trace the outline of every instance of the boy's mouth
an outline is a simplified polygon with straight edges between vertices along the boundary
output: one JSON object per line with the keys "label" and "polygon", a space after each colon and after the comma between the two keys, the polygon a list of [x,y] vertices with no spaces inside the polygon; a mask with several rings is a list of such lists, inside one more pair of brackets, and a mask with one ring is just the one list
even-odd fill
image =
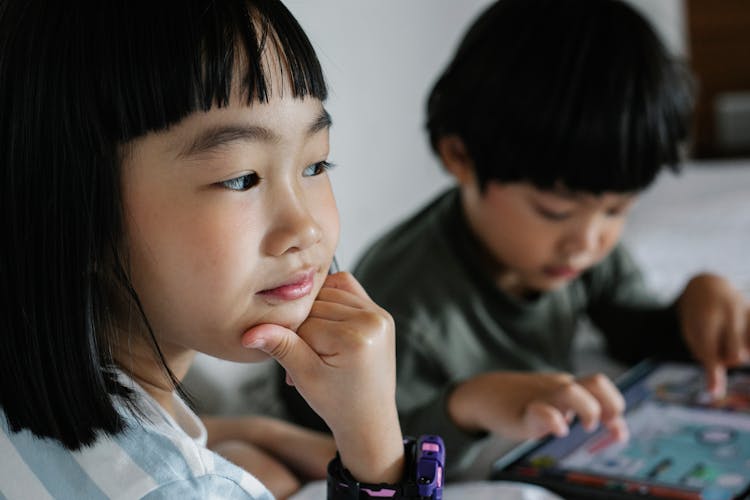
{"label": "boy's mouth", "polygon": [[313,288],[316,271],[313,267],[308,269],[295,273],[289,278],[278,284],[257,293],[265,298],[280,302],[296,300],[310,294]]}
{"label": "boy's mouth", "polygon": [[548,266],[543,269],[544,274],[551,278],[556,279],[566,279],[568,280],[573,279],[581,273],[580,269],[569,266]]}

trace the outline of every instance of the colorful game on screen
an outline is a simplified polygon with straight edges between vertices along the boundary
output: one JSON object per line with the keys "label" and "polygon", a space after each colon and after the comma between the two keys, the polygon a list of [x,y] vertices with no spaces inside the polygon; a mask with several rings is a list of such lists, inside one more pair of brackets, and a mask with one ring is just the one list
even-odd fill
{"label": "colorful game on screen", "polygon": [[[623,387],[628,407],[626,417],[632,436],[626,443],[616,443],[605,429],[588,435],[578,424],[566,438],[546,440],[503,469],[520,478],[524,476],[534,482],[561,481],[607,491],[654,497],[705,500],[727,500],[744,497],[750,488],[750,371],[730,372],[727,396],[714,400],[704,391],[705,383],[701,369],[693,365],[663,364],[649,367],[645,374]],[[546,481],[533,481],[542,478]]]}

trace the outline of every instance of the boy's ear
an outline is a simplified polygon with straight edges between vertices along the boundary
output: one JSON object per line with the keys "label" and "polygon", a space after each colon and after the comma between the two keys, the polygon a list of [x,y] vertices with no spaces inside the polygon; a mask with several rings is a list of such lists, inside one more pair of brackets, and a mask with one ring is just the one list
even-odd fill
{"label": "boy's ear", "polygon": [[442,162],[446,169],[455,177],[459,184],[464,185],[473,181],[474,177],[474,165],[463,141],[458,135],[447,135],[439,138],[437,142],[437,149]]}

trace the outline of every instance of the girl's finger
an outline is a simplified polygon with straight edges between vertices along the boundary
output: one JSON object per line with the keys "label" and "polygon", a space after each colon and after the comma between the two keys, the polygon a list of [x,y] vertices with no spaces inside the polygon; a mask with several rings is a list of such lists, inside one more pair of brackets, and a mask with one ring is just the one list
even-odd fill
{"label": "girl's finger", "polygon": [[350,319],[358,313],[361,312],[361,309],[350,305],[336,302],[329,302],[316,300],[312,306],[307,319],[314,318],[325,319],[331,321],[345,321]]}
{"label": "girl's finger", "polygon": [[[393,326],[390,316],[377,314],[376,312],[358,310],[345,320],[334,320],[317,317],[310,317],[297,329],[297,335],[321,358],[328,364],[356,364],[365,356],[377,346],[383,347],[390,353],[393,348]],[[334,356],[340,356],[340,363],[332,361]]]}
{"label": "girl's finger", "polygon": [[356,322],[332,320],[319,317],[310,317],[297,329],[297,334],[312,350],[319,358],[329,358],[341,353],[353,353],[356,349],[359,337]]}
{"label": "girl's finger", "polygon": [[347,272],[339,272],[335,274],[329,275],[323,285],[323,288],[335,288],[347,291],[357,296],[372,301],[359,282],[355,279],[353,275]]}
{"label": "girl's finger", "polygon": [[288,378],[299,380],[304,379],[299,374],[311,372],[320,362],[320,357],[293,331],[276,324],[262,324],[254,327],[244,333],[241,339],[242,345],[246,348],[259,350],[271,356],[286,370]]}
{"label": "girl's finger", "polygon": [[364,298],[344,289],[323,286],[319,292],[315,300],[317,302],[327,302],[337,304],[343,304],[362,309],[370,308],[373,306],[373,302],[368,298]]}

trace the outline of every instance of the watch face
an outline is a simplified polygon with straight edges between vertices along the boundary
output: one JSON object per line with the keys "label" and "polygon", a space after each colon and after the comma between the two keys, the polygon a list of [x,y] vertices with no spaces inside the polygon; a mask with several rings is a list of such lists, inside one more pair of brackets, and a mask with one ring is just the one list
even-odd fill
{"label": "watch face", "polygon": [[442,498],[442,491],[444,471],[445,455],[445,449],[443,441],[439,436],[433,435],[423,435],[418,440],[416,446],[416,482],[419,493],[422,497],[438,499]]}

